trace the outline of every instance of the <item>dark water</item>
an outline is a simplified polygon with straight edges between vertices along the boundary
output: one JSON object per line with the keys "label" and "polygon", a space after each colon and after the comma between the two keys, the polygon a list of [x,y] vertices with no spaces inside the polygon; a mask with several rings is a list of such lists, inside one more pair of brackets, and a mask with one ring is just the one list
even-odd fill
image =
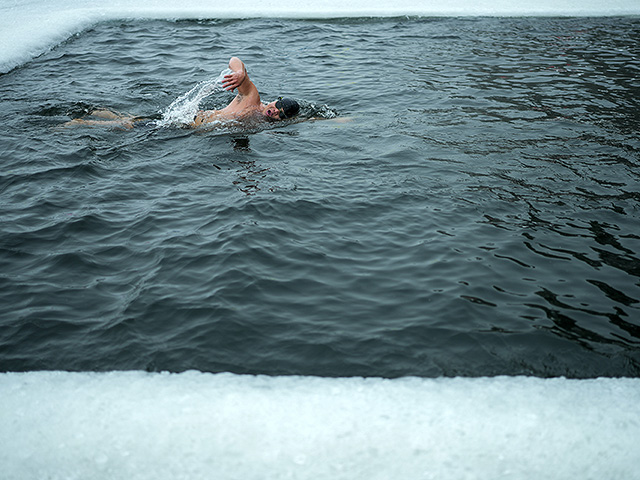
{"label": "dark water", "polygon": [[[578,377],[640,374],[640,139],[640,51],[638,18],[560,19],[404,19],[309,21],[263,20],[105,23],[82,33],[26,65],[0,77],[2,101],[0,195],[0,370],[102,370],[125,369],[319,375],[423,376],[521,374]],[[156,114],[198,82],[217,76],[232,54],[242,58],[266,102],[282,94],[337,110],[344,122],[310,121],[247,133],[201,132],[177,128],[151,129],[58,128],[62,123],[93,108],[104,107],[145,115]],[[233,97],[225,92],[208,99],[207,107],[221,107]]]}

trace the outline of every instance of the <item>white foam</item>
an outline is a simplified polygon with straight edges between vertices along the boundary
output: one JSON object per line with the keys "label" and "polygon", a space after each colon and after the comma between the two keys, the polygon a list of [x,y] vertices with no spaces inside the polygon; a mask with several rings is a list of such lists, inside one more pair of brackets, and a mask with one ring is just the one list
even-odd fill
{"label": "white foam", "polygon": [[6,72],[44,52],[73,35],[98,22],[117,19],[144,18],[156,19],[277,17],[300,18],[318,18],[419,15],[428,16],[449,16],[482,15],[501,16],[528,15],[595,16],[610,15],[640,15],[640,3],[635,0],[537,0],[494,0],[490,1],[462,0],[355,0],[348,2],[337,0],[235,0],[231,3],[217,0],[185,0],[179,3],[172,0],[14,0],[0,2],[0,72]]}
{"label": "white foam", "polygon": [[196,114],[202,101],[212,94],[224,91],[222,84],[225,75],[231,73],[231,70],[227,68],[221,72],[219,76],[199,83],[187,92],[175,99],[163,113],[162,119],[157,122],[158,126],[183,125],[188,124],[192,122],[195,114]]}
{"label": "white foam", "polygon": [[190,372],[179,374],[151,374],[140,372],[86,373],[34,372],[0,374],[0,477],[5,480],[68,479],[217,479],[314,479],[499,479],[638,479],[640,455],[640,379],[565,380],[518,377],[436,379],[385,379],[247,376]]}

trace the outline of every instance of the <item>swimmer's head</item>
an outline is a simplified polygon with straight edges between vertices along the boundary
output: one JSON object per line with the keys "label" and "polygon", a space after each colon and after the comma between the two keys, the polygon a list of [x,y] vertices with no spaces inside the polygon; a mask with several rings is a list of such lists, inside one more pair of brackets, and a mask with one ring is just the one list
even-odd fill
{"label": "swimmer's head", "polygon": [[264,110],[264,114],[271,119],[278,120],[289,119],[297,115],[300,109],[299,103],[292,99],[280,97],[278,100],[267,105]]}
{"label": "swimmer's head", "polygon": [[281,97],[276,101],[275,106],[279,112],[280,118],[283,119],[291,118],[297,115],[300,109],[299,105],[294,99],[284,98]]}

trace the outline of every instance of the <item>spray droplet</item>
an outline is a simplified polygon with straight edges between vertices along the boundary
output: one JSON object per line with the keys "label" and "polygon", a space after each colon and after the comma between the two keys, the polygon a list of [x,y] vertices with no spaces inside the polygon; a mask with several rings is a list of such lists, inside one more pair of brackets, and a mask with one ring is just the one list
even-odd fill
{"label": "spray droplet", "polygon": [[204,99],[213,94],[223,91],[222,83],[224,76],[233,72],[229,69],[224,69],[217,78],[204,81],[199,83],[189,91],[175,99],[163,113],[161,120],[157,121],[157,126],[164,127],[174,125],[180,126],[191,123],[198,110],[200,105]]}

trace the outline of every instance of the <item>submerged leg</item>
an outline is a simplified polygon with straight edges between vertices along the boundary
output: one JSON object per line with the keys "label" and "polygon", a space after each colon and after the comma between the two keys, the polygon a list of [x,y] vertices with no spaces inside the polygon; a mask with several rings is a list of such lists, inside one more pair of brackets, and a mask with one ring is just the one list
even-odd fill
{"label": "submerged leg", "polygon": [[68,126],[83,125],[87,126],[120,127],[128,129],[134,128],[133,127],[135,116],[118,114],[108,110],[93,110],[89,116],[103,119],[105,120],[98,120],[81,118],[75,119],[65,123],[64,126]]}
{"label": "submerged leg", "polygon": [[98,109],[91,112],[90,115],[91,116],[113,120],[123,120],[129,118],[133,118],[132,116],[124,115],[108,110],[104,109]]}

